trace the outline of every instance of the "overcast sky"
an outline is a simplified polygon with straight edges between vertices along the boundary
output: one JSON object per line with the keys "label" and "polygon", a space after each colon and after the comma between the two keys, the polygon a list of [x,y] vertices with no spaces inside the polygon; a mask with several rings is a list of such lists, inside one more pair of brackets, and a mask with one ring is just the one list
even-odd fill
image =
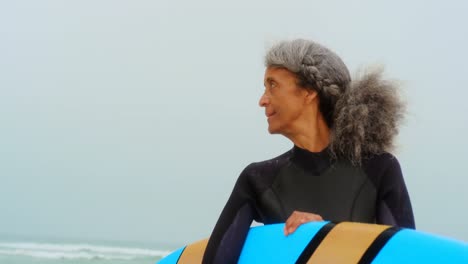
{"label": "overcast sky", "polygon": [[466,1],[264,1],[131,1],[97,0],[67,1],[0,1],[0,233],[36,236],[80,237],[84,239],[143,240],[182,245],[209,235],[238,175],[249,163],[271,158],[288,150],[293,145],[281,136],[269,136],[263,111],[257,104],[263,89],[263,54],[274,41],[299,37],[313,39],[336,51],[354,73],[367,65],[385,64],[388,77],[401,80],[410,112],[398,138],[398,150],[394,153],[400,161],[413,204],[418,229],[468,241],[466,222],[468,215],[468,174],[465,167],[468,163],[468,50],[468,5]]}

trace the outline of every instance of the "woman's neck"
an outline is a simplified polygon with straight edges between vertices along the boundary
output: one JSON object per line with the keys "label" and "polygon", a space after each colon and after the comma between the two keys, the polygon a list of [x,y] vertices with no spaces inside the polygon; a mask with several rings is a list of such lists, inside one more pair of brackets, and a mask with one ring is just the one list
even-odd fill
{"label": "woman's neck", "polygon": [[329,145],[330,141],[330,130],[323,117],[320,113],[316,116],[318,117],[313,120],[304,121],[297,125],[295,131],[285,136],[291,140],[295,145],[303,149],[305,149],[311,152],[319,152],[325,149]]}

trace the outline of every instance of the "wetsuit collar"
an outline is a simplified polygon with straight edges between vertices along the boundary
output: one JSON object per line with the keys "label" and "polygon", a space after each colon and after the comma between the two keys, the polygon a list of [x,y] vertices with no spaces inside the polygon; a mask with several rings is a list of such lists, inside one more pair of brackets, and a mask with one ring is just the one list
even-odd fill
{"label": "wetsuit collar", "polygon": [[320,152],[311,152],[307,150],[294,145],[292,150],[293,154],[291,160],[297,165],[302,168],[307,172],[309,172],[315,175],[319,175],[325,170],[330,167],[332,163],[332,159],[330,155],[328,147]]}

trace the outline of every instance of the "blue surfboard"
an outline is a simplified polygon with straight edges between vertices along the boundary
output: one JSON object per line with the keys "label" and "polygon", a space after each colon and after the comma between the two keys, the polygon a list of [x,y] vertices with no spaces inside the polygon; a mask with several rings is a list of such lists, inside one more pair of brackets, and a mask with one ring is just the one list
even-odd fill
{"label": "blue surfboard", "polygon": [[[468,263],[468,243],[410,229],[405,229],[382,225],[346,222],[339,223],[323,222],[313,222],[302,225],[291,235],[285,236],[283,232],[284,224],[278,224],[254,227],[250,229],[240,256],[239,263],[244,264],[261,263],[344,263],[373,263],[377,264],[388,263]],[[175,264],[200,263],[208,240],[205,239],[177,250],[157,263],[161,264]]]}

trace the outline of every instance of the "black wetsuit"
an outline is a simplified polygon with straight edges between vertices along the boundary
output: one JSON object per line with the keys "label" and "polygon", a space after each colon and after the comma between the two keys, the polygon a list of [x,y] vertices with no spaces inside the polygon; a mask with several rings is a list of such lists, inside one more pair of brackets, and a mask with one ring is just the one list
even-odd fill
{"label": "black wetsuit", "polygon": [[295,146],[293,149],[273,159],[257,163],[253,163],[246,167],[239,177],[232,193],[220,216],[210,238],[203,260],[203,264],[222,263],[236,263],[239,256],[248,231],[253,220],[267,224],[285,222],[294,210],[315,213],[321,215],[324,220],[337,221],[348,221],[374,223],[391,225],[410,228],[415,228],[411,204],[398,161],[395,157],[388,153],[373,156],[363,161],[361,166],[354,166],[349,162],[339,160],[332,160],[327,149],[319,153],[313,153]]}

